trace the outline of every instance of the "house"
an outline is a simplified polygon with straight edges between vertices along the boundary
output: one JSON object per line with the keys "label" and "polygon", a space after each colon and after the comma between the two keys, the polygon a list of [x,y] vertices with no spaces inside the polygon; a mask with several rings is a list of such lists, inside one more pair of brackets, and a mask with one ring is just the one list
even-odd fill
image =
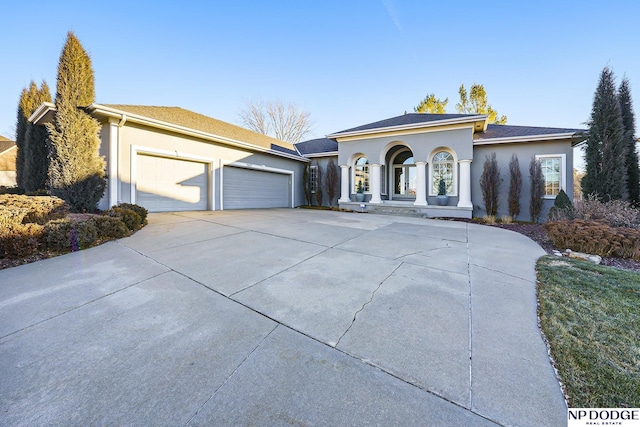
{"label": "house", "polygon": [[[453,217],[468,218],[485,215],[480,181],[486,156],[495,152],[501,174],[499,216],[508,215],[509,162],[513,153],[518,157],[523,181],[519,220],[529,220],[529,165],[532,158],[537,158],[541,163],[546,185],[545,189],[543,218],[561,189],[573,198],[573,147],[586,139],[586,131],[578,129],[499,125],[488,124],[487,115],[453,114],[429,114],[413,113],[395,117],[333,133],[324,138],[302,142],[296,145],[301,154],[312,160],[312,165],[323,167],[331,158],[341,169],[341,178],[339,204],[341,208],[360,210],[364,208],[355,199],[358,182],[362,182],[365,194],[364,209],[371,211],[388,209],[414,212],[431,217]],[[449,198],[446,206],[437,206],[438,183],[442,178],[445,182]]]}
{"label": "house", "polygon": [[[102,125],[100,133],[101,144],[100,153],[106,158],[108,182],[106,192],[98,207],[102,209],[124,202],[139,204],[152,212],[169,211],[288,207],[295,207],[305,203],[301,179],[308,160],[299,154],[293,145],[219,120],[177,107],[103,104],[93,104],[84,109]],[[55,112],[55,104],[43,103],[28,120],[40,125],[52,120]]]}
{"label": "house", "polygon": [[[137,203],[150,211],[207,210],[284,207],[305,205],[303,175],[305,167],[310,166],[311,188],[316,189],[318,168],[325,170],[330,160],[340,168],[339,206],[346,209],[375,211],[387,208],[414,212],[431,217],[468,217],[484,215],[482,192],[479,183],[485,157],[495,151],[503,180],[500,190],[499,215],[507,215],[508,165],[513,153],[518,156],[523,179],[520,220],[529,220],[529,161],[534,157],[541,161],[546,181],[545,211],[551,206],[560,189],[564,189],[571,199],[573,193],[573,147],[587,137],[584,130],[488,124],[488,116],[463,114],[407,114],[356,127],[293,145],[219,120],[177,107],[104,104],[92,104],[84,110],[100,122],[101,153],[107,160],[108,187],[99,207],[104,209],[122,202]],[[29,119],[40,126],[54,118],[55,104],[43,103]],[[449,198],[446,206],[436,205],[437,186],[441,179],[445,181]],[[356,189],[361,181],[365,192],[364,206],[355,200]]]}
{"label": "house", "polygon": [[16,164],[17,148],[16,143],[0,135],[0,186],[7,187],[12,187],[16,186]]}

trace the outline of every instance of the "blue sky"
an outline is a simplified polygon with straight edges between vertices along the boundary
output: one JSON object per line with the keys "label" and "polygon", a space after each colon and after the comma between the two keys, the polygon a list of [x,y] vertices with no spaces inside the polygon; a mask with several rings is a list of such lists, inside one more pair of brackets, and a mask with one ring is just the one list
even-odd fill
{"label": "blue sky", "polygon": [[455,113],[459,84],[483,83],[492,107],[508,117],[508,124],[579,128],[588,120],[598,77],[604,65],[612,67],[619,81],[624,74],[630,79],[637,115],[640,107],[640,25],[633,20],[640,16],[640,1],[465,2],[384,0],[326,1],[111,1],[107,2],[2,0],[3,21],[0,43],[4,64],[0,73],[0,135],[13,137],[18,96],[29,81],[46,79],[54,92],[57,63],[68,30],[73,30],[91,56],[95,73],[97,103],[108,103],[178,106],[240,125],[238,113],[247,102],[255,98],[292,102],[309,111],[315,124],[310,138],[409,112],[428,92],[449,100],[448,112]]}

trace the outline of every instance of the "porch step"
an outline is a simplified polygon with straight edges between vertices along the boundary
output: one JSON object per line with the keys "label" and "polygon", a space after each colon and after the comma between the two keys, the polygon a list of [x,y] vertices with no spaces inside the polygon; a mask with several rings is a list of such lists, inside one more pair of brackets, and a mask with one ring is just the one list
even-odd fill
{"label": "porch step", "polygon": [[451,217],[460,218],[466,218],[470,219],[472,216],[472,208],[468,208],[453,206],[439,206],[435,205],[421,206],[416,206],[409,202],[390,202],[386,201],[381,204],[377,204],[353,202],[339,202],[340,208],[346,209],[358,212],[366,212],[375,214],[397,216],[425,218]]}
{"label": "porch step", "polygon": [[421,218],[426,217],[426,214],[422,212],[419,208],[404,208],[380,206],[367,205],[367,212],[375,214],[397,216],[413,217],[417,217]]}

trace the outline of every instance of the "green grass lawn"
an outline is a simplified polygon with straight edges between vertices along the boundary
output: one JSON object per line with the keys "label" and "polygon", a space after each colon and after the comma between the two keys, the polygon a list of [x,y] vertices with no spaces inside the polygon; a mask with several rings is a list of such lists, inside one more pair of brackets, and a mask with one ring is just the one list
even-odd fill
{"label": "green grass lawn", "polygon": [[600,407],[605,408],[640,407],[640,273],[600,266],[584,262],[550,256],[544,256],[537,263],[538,292],[540,303],[540,316],[542,328],[551,346],[551,352],[568,396],[570,407]]}

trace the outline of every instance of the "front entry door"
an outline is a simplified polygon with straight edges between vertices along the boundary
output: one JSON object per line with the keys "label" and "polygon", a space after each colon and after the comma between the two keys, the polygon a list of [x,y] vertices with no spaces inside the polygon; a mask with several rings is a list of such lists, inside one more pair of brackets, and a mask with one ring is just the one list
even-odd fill
{"label": "front entry door", "polygon": [[394,196],[397,198],[416,198],[417,178],[417,173],[415,165],[400,165],[398,166],[394,166]]}

